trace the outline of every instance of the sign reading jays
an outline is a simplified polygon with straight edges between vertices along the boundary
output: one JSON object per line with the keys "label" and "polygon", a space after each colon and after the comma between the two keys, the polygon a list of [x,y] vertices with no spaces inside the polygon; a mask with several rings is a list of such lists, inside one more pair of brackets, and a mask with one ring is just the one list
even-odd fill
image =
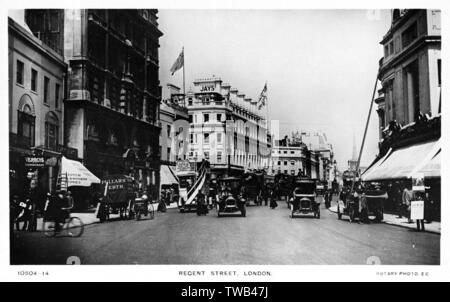
{"label": "sign reading jays", "polygon": [[211,92],[215,91],[215,85],[203,85],[200,90],[200,92]]}

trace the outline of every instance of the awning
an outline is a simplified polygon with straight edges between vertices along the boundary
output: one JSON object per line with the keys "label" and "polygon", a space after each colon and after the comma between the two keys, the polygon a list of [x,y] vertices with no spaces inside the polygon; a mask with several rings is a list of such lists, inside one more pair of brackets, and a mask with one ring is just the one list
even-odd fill
{"label": "awning", "polygon": [[424,171],[425,177],[433,177],[440,176],[440,151],[441,149],[440,140],[419,144],[398,149],[393,151],[391,150],[382,158],[363,173],[362,178],[363,181],[373,181],[389,179],[404,179],[411,178],[413,174]]}
{"label": "awning", "polygon": [[63,156],[61,164],[61,175],[63,180],[68,182],[64,184],[68,187],[73,186],[91,186],[92,183],[100,183],[100,179],[98,178],[92,173],[84,166],[80,162],[68,159]]}
{"label": "awning", "polygon": [[169,166],[165,165],[161,165],[160,172],[160,184],[163,185],[167,185],[178,184],[178,182],[174,175]]}

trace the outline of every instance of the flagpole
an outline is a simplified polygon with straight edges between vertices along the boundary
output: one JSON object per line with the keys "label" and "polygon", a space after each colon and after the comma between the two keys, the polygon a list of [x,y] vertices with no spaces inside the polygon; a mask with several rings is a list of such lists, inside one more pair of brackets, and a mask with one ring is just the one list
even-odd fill
{"label": "flagpole", "polygon": [[183,57],[183,88],[184,102],[184,106],[186,106],[186,100],[185,83],[185,60],[184,49],[184,45],[182,49]]}

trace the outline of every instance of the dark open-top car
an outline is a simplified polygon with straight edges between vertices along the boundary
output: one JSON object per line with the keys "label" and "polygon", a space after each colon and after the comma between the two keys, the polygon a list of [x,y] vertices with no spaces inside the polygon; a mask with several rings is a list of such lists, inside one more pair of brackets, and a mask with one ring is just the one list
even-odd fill
{"label": "dark open-top car", "polygon": [[217,204],[217,216],[219,217],[223,214],[240,213],[241,217],[246,217],[246,201],[242,197],[240,193],[241,186],[241,182],[240,178],[228,177],[226,178],[218,179],[219,194],[219,198]]}
{"label": "dark open-top car", "polygon": [[297,215],[302,214],[308,214],[313,213],[315,218],[320,218],[320,203],[317,202],[316,197],[316,182],[313,180],[304,179],[300,180],[295,180],[294,187],[293,196],[291,200],[290,205],[291,212],[290,217],[293,218]]}

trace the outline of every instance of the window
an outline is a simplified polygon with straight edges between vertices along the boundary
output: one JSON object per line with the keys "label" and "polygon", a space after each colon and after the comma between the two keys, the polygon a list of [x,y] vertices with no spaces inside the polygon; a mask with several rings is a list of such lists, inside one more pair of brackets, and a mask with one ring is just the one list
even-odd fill
{"label": "window", "polygon": [[394,43],[392,40],[389,44],[389,55],[393,55],[394,53]]}
{"label": "window", "polygon": [[192,98],[189,98],[188,101],[188,105],[190,106],[194,105],[193,104]]}
{"label": "window", "polygon": [[208,122],[209,120],[209,114],[204,114],[204,123]]}
{"label": "window", "polygon": [[217,133],[217,143],[221,143],[222,141],[222,133]]}
{"label": "window", "polygon": [[45,147],[50,150],[57,150],[59,132],[58,121],[57,117],[53,114],[52,113],[48,113],[46,117],[45,126]]}
{"label": "window", "polygon": [[287,151],[284,151],[284,154],[287,154]]}
{"label": "window", "polygon": [[287,161],[284,161],[284,165],[287,165]]}
{"label": "window", "polygon": [[402,34],[402,47],[404,48],[408,46],[410,44],[418,37],[417,26],[417,22],[414,22],[411,26],[406,29]]}
{"label": "window", "polygon": [[217,114],[217,121],[219,121],[219,123],[222,119],[222,114]]}
{"label": "window", "polygon": [[32,112],[30,106],[26,105],[25,105],[23,109],[23,111],[19,111],[18,114],[18,136],[19,136],[25,139],[30,146],[34,146],[35,140],[35,117],[30,113]]}
{"label": "window", "polygon": [[223,152],[219,151],[217,153],[217,162],[221,162],[222,160],[222,153]]}
{"label": "window", "polygon": [[17,59],[17,64],[16,69],[17,67],[16,74],[16,83],[19,84],[23,85],[24,83],[23,72],[24,74],[24,63],[18,60]]}
{"label": "window", "polygon": [[291,154],[295,154],[295,151],[291,151]]}
{"label": "window", "polygon": [[291,161],[291,165],[295,165],[295,161]]}
{"label": "window", "polygon": [[169,137],[170,139],[171,135],[171,125],[167,125],[167,137]]}
{"label": "window", "polygon": [[189,118],[189,123],[193,123],[193,117],[190,113]]}
{"label": "window", "polygon": [[279,167],[281,165],[281,161],[278,161],[277,164]]}
{"label": "window", "polygon": [[59,108],[59,100],[60,90],[60,86],[59,84],[55,84],[55,108]]}
{"label": "window", "polygon": [[49,81],[50,81],[49,78],[45,77],[44,78],[44,84],[43,99],[44,103],[48,103],[48,97]]}
{"label": "window", "polygon": [[413,122],[417,113],[421,110],[420,105],[419,82],[419,69],[418,62],[417,60],[408,65],[404,70],[404,82],[406,89],[406,101],[408,110],[408,114],[409,122]]}
{"label": "window", "polygon": [[194,134],[190,134],[190,142],[191,144],[194,143]]}
{"label": "window", "polygon": [[209,160],[209,153],[210,152],[206,151],[204,153],[204,158],[207,160]]}
{"label": "window", "polygon": [[284,174],[288,175],[286,174],[288,174],[288,170],[284,170]]}
{"label": "window", "polygon": [[209,133],[204,133],[204,142],[205,144],[209,144]]}
{"label": "window", "polygon": [[167,161],[170,161],[171,148],[169,146],[167,149],[167,156],[166,154],[167,158]]}
{"label": "window", "polygon": [[291,170],[291,175],[295,175],[295,170]]}
{"label": "window", "polygon": [[36,70],[32,69],[31,72],[31,90],[35,92],[37,92],[37,74],[38,74]]}
{"label": "window", "polygon": [[437,60],[438,68],[438,84],[440,88],[441,85],[441,59],[439,59]]}
{"label": "window", "polygon": [[197,123],[197,115],[194,115],[194,123]]}

